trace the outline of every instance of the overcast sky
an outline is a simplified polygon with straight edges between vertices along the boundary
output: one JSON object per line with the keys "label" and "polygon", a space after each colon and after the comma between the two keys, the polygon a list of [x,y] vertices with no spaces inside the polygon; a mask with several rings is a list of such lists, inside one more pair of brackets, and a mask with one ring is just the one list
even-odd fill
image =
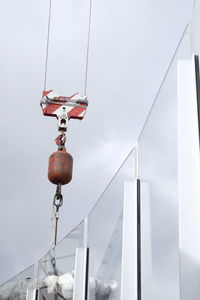
{"label": "overcast sky", "polygon": [[[61,213],[61,219],[59,227],[59,238],[64,237],[89,211],[132,147],[137,144],[137,140],[154,98],[183,31],[192,14],[192,0],[145,0],[141,1],[129,0],[93,0],[91,36],[87,95],[90,103],[85,119],[81,122],[74,120],[70,122],[67,143],[68,151],[74,156],[74,171],[72,184],[63,187],[64,203]],[[0,160],[1,166],[0,253],[0,281],[2,282],[36,261],[48,250],[51,232],[50,217],[55,186],[49,183],[47,177],[48,157],[56,148],[54,140],[57,135],[57,119],[43,117],[39,104],[43,88],[48,9],[48,1],[10,0],[1,2],[0,34],[1,40],[0,58],[1,62],[0,74],[1,78],[1,153]],[[84,83],[86,56],[87,26],[89,0],[53,0],[47,84],[47,89],[54,89],[62,95],[69,95],[84,89]]]}

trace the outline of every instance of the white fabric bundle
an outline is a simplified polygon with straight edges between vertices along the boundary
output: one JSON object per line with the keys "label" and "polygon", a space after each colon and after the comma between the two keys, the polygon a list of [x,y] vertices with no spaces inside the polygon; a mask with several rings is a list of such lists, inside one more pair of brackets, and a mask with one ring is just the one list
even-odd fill
{"label": "white fabric bundle", "polygon": [[99,279],[90,277],[89,282],[89,290],[90,296],[91,298],[95,298],[95,295],[102,297],[108,300],[116,300],[118,295],[118,285],[116,281],[112,281],[109,283],[108,284],[103,282]]}
{"label": "white fabric bundle", "polygon": [[61,288],[62,292],[62,295],[67,299],[72,299],[73,297],[74,282],[74,278],[71,273],[67,273],[67,274],[62,275],[58,277],[58,284]]}
{"label": "white fabric bundle", "polygon": [[44,281],[46,286],[47,286],[47,290],[49,294],[55,291],[58,285],[61,289],[63,297],[67,299],[67,300],[71,300],[73,297],[74,282],[74,278],[72,273],[66,273],[66,274],[58,276],[53,275],[46,277]]}
{"label": "white fabric bundle", "polygon": [[[55,291],[58,285],[61,289],[62,294],[65,299],[70,300],[73,298],[74,282],[74,274],[72,273],[66,273],[66,274],[59,276],[52,275],[45,278],[44,282],[47,287],[47,290],[49,294]],[[108,300],[115,300],[117,299],[118,291],[118,285],[116,281],[112,281],[108,284],[103,282],[99,279],[90,277],[89,281],[90,293],[90,294],[97,295],[103,297]]]}
{"label": "white fabric bundle", "polygon": [[116,281],[111,281],[110,286],[111,291],[110,289],[110,291],[108,300],[116,300],[119,292],[118,285]]}
{"label": "white fabric bundle", "polygon": [[46,277],[44,281],[46,286],[47,286],[47,291],[49,294],[53,292],[54,292],[55,288],[56,290],[57,284],[57,276],[55,275],[51,275],[47,277]]}

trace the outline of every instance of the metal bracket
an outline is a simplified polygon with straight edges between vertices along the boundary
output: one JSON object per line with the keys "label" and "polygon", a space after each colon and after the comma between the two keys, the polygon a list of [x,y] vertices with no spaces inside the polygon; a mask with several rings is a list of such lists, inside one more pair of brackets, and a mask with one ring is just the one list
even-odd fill
{"label": "metal bracket", "polygon": [[69,119],[66,111],[64,105],[62,108],[62,111],[63,109],[62,114],[61,113],[58,117],[58,131],[64,131],[66,132],[67,130]]}

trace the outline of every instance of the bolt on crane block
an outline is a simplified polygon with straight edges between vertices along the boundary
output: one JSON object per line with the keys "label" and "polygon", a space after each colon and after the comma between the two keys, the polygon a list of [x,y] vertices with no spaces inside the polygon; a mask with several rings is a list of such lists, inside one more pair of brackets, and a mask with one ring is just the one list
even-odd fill
{"label": "bolt on crane block", "polygon": [[54,90],[49,90],[47,91],[43,91],[42,96],[41,105],[43,113],[45,116],[49,116],[56,117],[58,120],[58,130],[61,131],[67,131],[68,121],[71,119],[77,119],[81,120],[84,118],[88,104],[88,101],[86,96],[79,93],[75,93],[74,95],[68,97],[68,96],[58,96]]}

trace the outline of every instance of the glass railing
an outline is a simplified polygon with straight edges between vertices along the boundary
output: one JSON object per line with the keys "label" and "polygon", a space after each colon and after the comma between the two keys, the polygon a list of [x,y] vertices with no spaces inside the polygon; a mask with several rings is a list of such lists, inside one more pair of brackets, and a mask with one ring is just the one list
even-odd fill
{"label": "glass railing", "polygon": [[27,293],[30,288],[31,290],[34,284],[34,269],[35,271],[34,265],[32,265],[5,283],[0,286],[0,299],[3,300],[13,300],[15,299],[26,300]]}
{"label": "glass railing", "polygon": [[115,300],[120,299],[121,270],[122,258],[122,239],[124,192],[124,185],[126,181],[132,181],[134,177],[134,152],[131,152],[102,195],[89,215],[88,220],[88,242],[90,254],[89,259],[89,300],[100,299],[107,299],[110,297]]}
{"label": "glass railing", "polygon": [[[16,295],[20,294],[21,300],[38,299],[36,300],[53,299],[81,299],[82,295],[88,299],[120,299],[121,291],[122,255],[123,210],[124,202],[124,187],[126,183],[132,181],[135,176],[135,152],[133,149],[107,187],[86,219],[81,223],[43,257],[39,261],[36,267],[32,266],[0,287],[0,299],[18,299]],[[28,290],[30,294],[26,294]]]}
{"label": "glass railing", "polygon": [[73,297],[74,287],[75,267],[77,251],[78,248],[84,248],[84,234],[85,222],[83,221],[73,230],[59,243],[52,249],[42,258],[40,260],[38,266],[37,286],[38,288],[38,300],[49,299],[53,297],[65,298],[70,299]]}
{"label": "glass railing", "polygon": [[[177,157],[178,153],[177,134],[177,64],[178,60],[191,59],[191,35],[190,28],[188,25],[183,34],[157,95],[139,138],[139,176],[141,180],[141,202],[148,201],[149,205],[150,221],[150,228],[149,232],[142,232],[142,243],[141,247],[142,253],[142,300],[151,300],[160,299],[164,300],[173,299],[180,299],[179,256],[178,210],[178,162]],[[146,219],[142,217],[142,228],[146,228]],[[150,247],[144,243],[150,238],[151,243]],[[150,262],[146,260],[146,257],[151,251]]]}

